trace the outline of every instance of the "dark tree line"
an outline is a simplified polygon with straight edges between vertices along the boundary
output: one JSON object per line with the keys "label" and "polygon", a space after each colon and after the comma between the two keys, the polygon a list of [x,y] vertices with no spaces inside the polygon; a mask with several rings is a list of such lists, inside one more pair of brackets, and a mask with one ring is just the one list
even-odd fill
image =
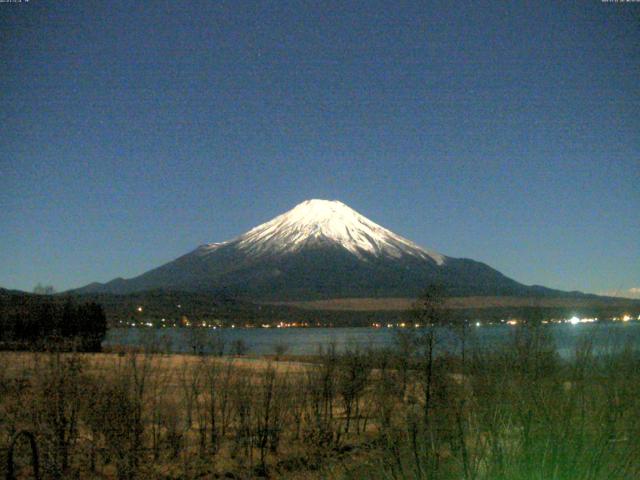
{"label": "dark tree line", "polygon": [[84,351],[99,351],[107,330],[107,320],[102,306],[93,302],[78,304],[69,298],[63,303],[48,299],[36,299],[27,297],[19,299],[4,300],[0,306],[0,348],[7,349],[45,349],[54,347]]}

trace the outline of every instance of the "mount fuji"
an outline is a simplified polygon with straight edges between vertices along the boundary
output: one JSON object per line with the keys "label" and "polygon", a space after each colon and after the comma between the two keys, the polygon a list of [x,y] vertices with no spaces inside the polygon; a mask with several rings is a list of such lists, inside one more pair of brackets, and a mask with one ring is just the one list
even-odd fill
{"label": "mount fuji", "polygon": [[154,290],[206,292],[230,295],[252,300],[269,301],[285,301],[361,297],[417,297],[431,282],[444,285],[451,296],[553,296],[567,293],[536,286],[526,286],[511,279],[485,264],[473,260],[449,257],[422,247],[373,222],[341,202],[315,199],[309,200],[229,241],[203,245],[171,262],[130,279],[119,278],[104,284],[94,283],[75,291],[79,293],[112,293],[121,294]]}

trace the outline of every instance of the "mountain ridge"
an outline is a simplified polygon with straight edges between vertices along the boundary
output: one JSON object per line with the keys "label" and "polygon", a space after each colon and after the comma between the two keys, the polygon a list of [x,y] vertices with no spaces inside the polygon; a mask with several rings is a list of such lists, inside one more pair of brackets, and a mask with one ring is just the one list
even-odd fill
{"label": "mountain ridge", "polygon": [[375,223],[339,201],[313,199],[302,202],[290,210],[228,241],[202,245],[170,262],[130,279],[117,278],[104,284],[93,283],[74,291],[78,293],[130,293],[160,288],[221,294],[254,300],[290,301],[358,297],[417,297],[428,284],[441,283],[449,294],[458,296],[481,295],[550,296],[571,294],[539,286],[525,286],[485,264],[471,259],[449,257],[423,247]]}

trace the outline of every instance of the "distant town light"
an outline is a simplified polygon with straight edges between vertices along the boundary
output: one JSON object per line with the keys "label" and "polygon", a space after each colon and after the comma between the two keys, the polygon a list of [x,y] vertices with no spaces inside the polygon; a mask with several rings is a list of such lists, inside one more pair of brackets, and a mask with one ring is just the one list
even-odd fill
{"label": "distant town light", "polygon": [[143,311],[143,307],[142,306],[138,306],[137,309],[138,312],[142,312]]}
{"label": "distant town light", "polygon": [[481,321],[480,323],[479,321],[475,323],[476,327],[480,327],[481,325]]}
{"label": "distant town light", "polygon": [[576,324],[580,323],[580,319],[578,317],[574,316],[568,320],[572,325],[576,325]]}
{"label": "distant town light", "polygon": [[622,317],[622,321],[625,322],[627,322],[631,320],[631,316],[626,314]]}

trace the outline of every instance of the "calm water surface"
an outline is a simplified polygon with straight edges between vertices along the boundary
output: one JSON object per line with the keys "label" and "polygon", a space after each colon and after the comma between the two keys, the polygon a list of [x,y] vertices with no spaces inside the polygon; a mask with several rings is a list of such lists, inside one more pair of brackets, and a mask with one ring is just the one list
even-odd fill
{"label": "calm water surface", "polygon": [[[123,345],[144,347],[155,343],[163,345],[173,352],[191,352],[193,343],[205,344],[205,350],[211,350],[211,345],[223,343],[226,352],[230,352],[233,342],[241,339],[246,345],[250,354],[273,354],[277,346],[286,346],[288,354],[300,355],[315,354],[321,348],[325,348],[332,344],[340,351],[357,346],[364,347],[382,348],[393,346],[396,338],[396,329],[350,328],[303,328],[208,329],[170,328],[164,329],[142,328],[110,329],[104,342],[104,346]],[[640,321],[582,324],[555,324],[543,326],[553,336],[558,352],[565,358],[572,356],[576,347],[582,339],[592,339],[596,352],[605,352],[610,349],[627,345],[640,350]],[[517,327],[505,325],[490,325],[477,327],[473,325],[469,327],[469,341],[483,348],[493,348],[506,344],[513,339]],[[443,328],[440,332],[442,350],[453,349],[459,345],[459,338],[452,332]]]}

